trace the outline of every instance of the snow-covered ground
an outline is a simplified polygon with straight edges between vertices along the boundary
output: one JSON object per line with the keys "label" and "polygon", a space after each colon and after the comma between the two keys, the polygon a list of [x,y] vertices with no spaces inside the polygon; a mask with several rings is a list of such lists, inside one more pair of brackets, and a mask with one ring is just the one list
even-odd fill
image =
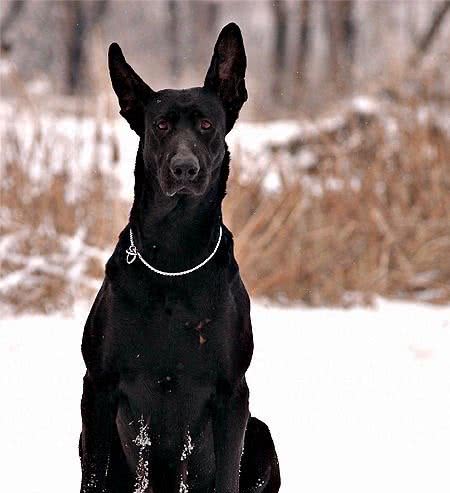
{"label": "snow-covered ground", "polygon": [[[248,377],[251,393],[251,409],[253,414],[265,420],[271,428],[280,458],[284,493],[429,493],[449,493],[450,486],[450,309],[381,301],[376,310],[366,309],[337,310],[293,308],[285,309],[255,304],[253,311],[255,354]],[[1,399],[0,416],[1,458],[0,491],[8,493],[74,493],[79,491],[79,471],[77,443],[80,426],[79,407],[83,369],[79,348],[85,311],[78,310],[74,318],[33,316],[3,320],[0,332],[0,377]]]}

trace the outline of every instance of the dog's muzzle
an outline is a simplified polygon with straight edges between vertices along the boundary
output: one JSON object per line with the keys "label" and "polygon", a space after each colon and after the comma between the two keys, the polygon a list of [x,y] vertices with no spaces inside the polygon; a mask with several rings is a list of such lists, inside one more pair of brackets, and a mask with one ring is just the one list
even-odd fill
{"label": "dog's muzzle", "polygon": [[187,185],[196,179],[198,175],[200,168],[199,161],[197,157],[193,155],[189,156],[180,156],[177,154],[171,159],[169,167],[171,174],[173,178],[178,184],[183,185]]}

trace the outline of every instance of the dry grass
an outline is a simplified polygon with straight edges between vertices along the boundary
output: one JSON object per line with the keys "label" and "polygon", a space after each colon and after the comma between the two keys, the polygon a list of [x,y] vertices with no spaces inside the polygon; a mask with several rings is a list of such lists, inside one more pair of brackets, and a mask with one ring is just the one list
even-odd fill
{"label": "dry grass", "polygon": [[[15,125],[2,135],[1,221],[2,238],[0,245],[0,267],[3,277],[0,288],[4,309],[16,312],[47,312],[70,309],[76,299],[92,295],[99,282],[91,282],[102,277],[105,258],[105,248],[109,247],[126,221],[128,205],[116,195],[119,185],[112,172],[108,173],[98,167],[100,148],[105,146],[111,150],[111,162],[113,167],[117,144],[98,129],[93,140],[89,143],[92,163],[85,170],[76,170],[71,163],[86,151],[82,142],[77,147],[71,142],[61,142],[55,147],[56,136],[50,132],[44,132],[36,120],[30,141],[25,147],[22,135]],[[57,170],[51,168],[55,161],[58,165]]]}
{"label": "dry grass", "polygon": [[[301,148],[315,149],[317,160],[314,166],[289,176],[282,173],[279,193],[266,193],[261,182],[244,184],[235,175],[231,180],[229,197],[226,203],[226,215],[237,240],[237,254],[245,280],[253,295],[269,297],[281,301],[302,301],[312,305],[346,305],[357,302],[370,302],[374,295],[446,303],[450,302],[450,141],[448,135],[432,121],[420,123],[409,115],[396,115],[398,134],[394,142],[380,119],[349,112],[343,126],[337,131],[322,134],[307,141],[299,139],[284,145],[283,151],[295,154]],[[273,160],[280,159],[278,147],[273,152]]]}
{"label": "dry grass", "polygon": [[[450,148],[449,135],[431,120],[420,121],[404,110],[390,116],[396,124],[397,132],[394,140],[381,118],[347,110],[343,126],[303,139],[296,139],[270,150],[272,163],[279,163],[280,188],[275,192],[267,192],[263,177],[245,181],[239,170],[239,156],[235,156],[225,207],[226,222],[235,233],[237,255],[245,281],[252,294],[280,301],[300,301],[313,305],[346,305],[357,302],[370,302],[374,295],[423,300],[447,304],[450,300]],[[29,311],[46,312],[70,308],[77,298],[92,295],[103,273],[103,264],[120,230],[126,222],[129,205],[118,196],[113,170],[118,154],[117,142],[113,134],[104,134],[99,124],[91,144],[91,165],[74,173],[74,166],[86,143],[54,146],[55,136],[36,125],[26,150],[16,125],[2,133],[1,223],[0,264],[3,278],[0,289],[5,308],[16,312]],[[317,161],[309,168],[286,173],[283,160],[287,154],[294,160],[304,148],[314,153]],[[98,156],[106,149],[110,170],[98,165]],[[74,193],[74,174],[79,185]],[[58,162],[56,171],[50,164]]]}

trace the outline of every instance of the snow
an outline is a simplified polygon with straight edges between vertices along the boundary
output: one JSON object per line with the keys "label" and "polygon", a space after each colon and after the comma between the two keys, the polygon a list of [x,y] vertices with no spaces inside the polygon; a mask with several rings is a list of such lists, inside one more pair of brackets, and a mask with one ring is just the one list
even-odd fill
{"label": "snow", "polygon": [[[414,304],[380,301],[376,309],[325,309],[283,308],[255,304],[252,311],[255,339],[255,355],[247,377],[251,392],[251,411],[270,426],[279,454],[283,482],[282,493],[323,493],[332,491],[349,493],[448,492],[450,488],[450,470],[447,463],[450,453],[450,309]],[[78,306],[72,318],[60,315],[13,318],[4,320],[0,329],[0,386],[2,390],[2,405],[0,413],[0,435],[3,440],[0,491],[11,493],[78,493],[80,475],[77,449],[80,427],[79,404],[82,388],[83,365],[80,354],[81,333],[88,308]]]}
{"label": "snow", "polygon": [[136,473],[136,481],[134,487],[134,493],[146,493],[149,485],[149,461],[145,458],[147,455],[147,450],[145,450],[151,446],[151,441],[148,432],[148,424],[145,423],[143,415],[140,419],[140,431],[134,442],[139,447],[138,456],[138,461]]}
{"label": "snow", "polygon": [[424,306],[383,302],[376,311],[363,309],[341,310],[304,310],[256,309],[253,314],[256,348],[249,377],[253,412],[268,422],[278,446],[285,493],[360,492],[370,493],[425,492],[443,493],[450,491],[450,470],[447,463],[450,453],[450,308],[438,309]]}
{"label": "snow", "polygon": [[[287,119],[259,122],[239,121],[226,138],[232,157],[232,168],[240,166],[239,179],[247,183],[263,176],[262,184],[267,191],[279,191],[281,181],[280,172],[285,178],[292,175],[297,179],[299,175],[291,170],[299,171],[305,190],[322,188],[316,177],[305,176],[306,172],[315,168],[322,161],[312,141],[322,135],[323,142],[327,142],[329,134],[344,130],[351,114],[378,118],[390,143],[385,152],[397,149],[399,142],[399,115],[407,116],[409,121],[422,125],[432,122],[446,133],[450,132],[449,119],[444,117],[441,109],[432,104],[422,105],[414,109],[393,105],[392,101],[361,94],[343,102],[328,114],[309,119]],[[86,172],[94,165],[107,174],[118,180],[117,187],[121,197],[128,201],[133,196],[134,178],[133,171],[139,139],[123,118],[108,119],[100,114],[96,116],[65,114],[54,114],[48,111],[40,112],[38,121],[34,112],[18,111],[14,105],[1,101],[0,106],[0,137],[7,139],[13,127],[21,129],[18,134],[20,153],[23,161],[27,163],[32,177],[42,186],[42,172],[68,170],[70,174],[69,201],[77,196],[82,188]],[[346,137],[347,141],[339,143],[347,150],[358,146],[365,134],[356,131]],[[117,157],[114,151],[116,144],[119,151]],[[343,185],[336,182],[335,186],[339,189]],[[3,69],[0,63],[0,76]]]}

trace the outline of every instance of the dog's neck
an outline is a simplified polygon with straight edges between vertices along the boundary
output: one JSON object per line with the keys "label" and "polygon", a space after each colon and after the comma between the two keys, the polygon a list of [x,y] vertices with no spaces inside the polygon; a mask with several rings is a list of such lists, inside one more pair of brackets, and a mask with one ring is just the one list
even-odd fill
{"label": "dog's neck", "polygon": [[178,195],[169,197],[163,193],[155,177],[149,177],[144,164],[141,144],[137,154],[135,173],[135,194],[134,201],[130,214],[130,225],[133,231],[137,250],[158,269],[171,271],[188,269],[200,262],[209,255],[217,241],[220,225],[222,221],[222,211],[221,206],[225,191],[226,182],[228,175],[229,156],[227,152],[221,167],[205,195],[199,197]]}

